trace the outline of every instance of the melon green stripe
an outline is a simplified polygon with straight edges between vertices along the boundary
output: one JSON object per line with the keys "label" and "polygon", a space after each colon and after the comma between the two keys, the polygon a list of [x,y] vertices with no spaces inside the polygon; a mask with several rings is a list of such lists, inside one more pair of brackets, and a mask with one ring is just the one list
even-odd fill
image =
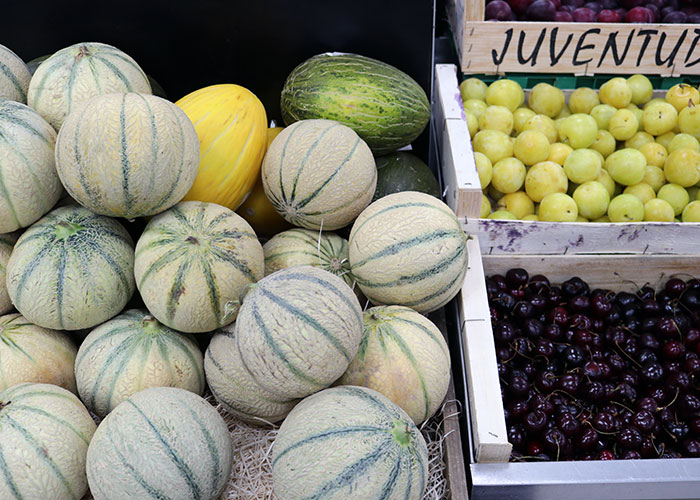
{"label": "melon green stripe", "polygon": [[132,87],[130,82],[117,66],[107,59],[103,57],[98,53],[91,56],[97,61],[98,61],[108,68],[125,86],[127,92],[132,92]]}
{"label": "melon green stripe", "polygon": [[[20,107],[20,105],[10,105],[10,101],[3,104],[8,113],[0,113],[0,117],[2,118],[2,126],[0,126],[0,137],[7,134],[5,125],[10,125],[14,128],[21,128],[38,138],[44,141],[47,145],[50,143],[49,138],[31,125],[27,120],[32,118],[31,114],[26,113],[26,110]],[[26,118],[17,115],[25,114]]]}
{"label": "melon green stripe", "polygon": [[198,230],[202,230],[204,227],[204,217],[206,213],[206,206],[204,203],[200,203],[192,226]]}
{"label": "melon green stripe", "polygon": [[[410,451],[411,457],[418,465],[420,469],[419,474],[420,482],[419,491],[424,491],[426,484],[426,472],[427,465],[423,461],[423,457],[414,451],[414,450]],[[410,470],[413,468],[409,468]]]}
{"label": "melon green stripe", "polygon": [[273,260],[273,259],[289,255],[305,255],[313,257],[318,257],[318,253],[308,251],[300,250],[291,250],[287,251],[284,251],[276,253],[271,253],[266,256],[265,259],[266,262]]}
{"label": "melon green stripe", "polygon": [[62,308],[63,304],[63,293],[65,273],[66,268],[67,250],[65,240],[61,246],[61,253],[57,274],[57,312],[59,324],[63,330],[65,328],[63,318],[63,312]]}
{"label": "melon green stripe", "polygon": [[[137,470],[132,466],[126,458],[119,450],[111,434],[108,430],[106,433],[111,445],[111,448],[117,456],[120,465],[124,467],[129,474],[144,490],[152,498],[159,500],[171,500],[170,497],[147,483]],[[109,492],[101,492],[106,496],[108,496]]]}
{"label": "melon green stripe", "polygon": [[221,467],[221,462],[217,447],[214,439],[210,432],[203,424],[200,416],[195,413],[189,405],[181,401],[179,398],[175,397],[175,401],[177,401],[184,411],[190,414],[192,421],[196,423],[198,427],[205,439],[209,453],[208,457],[210,457],[213,462],[211,467],[212,479],[209,483],[210,485],[215,486],[221,484],[221,478],[223,471]]}
{"label": "melon green stripe", "polygon": [[236,239],[246,237],[250,238],[257,239],[257,237],[254,233],[250,232],[245,232],[237,230],[223,230],[223,231],[212,233],[212,240],[216,241],[220,239],[227,238],[232,238]]}
{"label": "melon green stripe", "polygon": [[374,406],[382,412],[390,415],[395,418],[400,418],[401,416],[394,408],[388,407],[380,400],[368,393],[367,391],[350,386],[341,386],[342,390],[347,393],[364,401],[369,403]]}
{"label": "melon green stripe", "polygon": [[333,181],[333,180],[339,173],[352,157],[361,141],[359,135],[347,156],[343,160],[340,164],[326,180],[317,188],[309,195],[303,200],[297,204],[297,208],[303,208],[313,200],[327,185]]}
{"label": "melon green stripe", "polygon": [[403,461],[401,452],[399,453],[393,467],[391,472],[385,483],[382,487],[378,500],[386,500],[390,497],[394,490],[398,478],[402,469]]}
{"label": "melon green stripe", "polygon": [[75,396],[72,394],[63,394],[51,391],[41,391],[21,392],[17,395],[13,395],[15,391],[9,393],[9,395],[6,391],[6,399],[14,402],[21,401],[33,396],[40,396],[44,397],[49,396],[55,397],[66,400],[74,404],[75,404]]}
{"label": "melon green stripe", "polygon": [[129,293],[130,288],[129,281],[124,273],[123,269],[115,262],[113,258],[104,251],[102,247],[93,241],[87,239],[83,242],[92,249],[95,253],[100,255],[109,265],[117,275],[124,289],[124,293]]}
{"label": "melon green stripe", "polygon": [[62,58],[58,58],[51,67],[46,66],[46,71],[42,74],[42,79],[36,87],[37,91],[33,95],[33,103],[31,106],[33,109],[39,101],[44,89],[48,88],[46,84],[47,79],[54,75],[58,68],[64,66],[64,62]]}
{"label": "melon green stripe", "polygon": [[368,263],[380,258],[399,254],[401,251],[413,248],[424,243],[431,243],[439,239],[445,239],[449,237],[456,236],[461,240],[463,233],[461,229],[451,230],[440,229],[421,234],[412,238],[406,239],[384,247],[380,250],[353,264],[353,269],[356,269]]}
{"label": "melon green stripe", "polygon": [[91,440],[84,435],[69,422],[41,409],[16,403],[12,405],[13,410],[25,410],[31,413],[37,414],[55,422],[56,422],[69,429],[83,441],[87,446]]}
{"label": "melon green stripe", "polygon": [[17,78],[7,65],[1,62],[0,63],[0,72],[2,72],[12,84],[12,85],[19,94],[22,100],[26,102],[26,94],[21,84]]}
{"label": "melon green stripe", "polygon": [[[151,131],[151,143],[152,161],[152,165],[157,165],[158,161],[158,137],[154,114],[149,103],[143,95],[137,94],[148,111]],[[156,176],[157,172],[155,168],[151,168],[150,182],[149,187],[149,192],[155,188],[156,182]]]}
{"label": "melon green stripe", "polygon": [[100,236],[110,236],[121,241],[129,246],[133,245],[133,242],[129,236],[121,233],[115,232],[105,228],[99,227],[100,234],[101,232]]}
{"label": "melon green stripe", "polygon": [[421,323],[404,318],[400,315],[391,316],[393,320],[407,324],[419,329],[423,332],[437,344],[445,355],[449,358],[449,353],[445,350],[444,340],[441,336],[439,337],[431,330]]}
{"label": "melon green stripe", "polygon": [[140,255],[145,251],[146,251],[163,246],[172,245],[170,244],[181,242],[180,238],[171,237],[167,237],[161,239],[153,240],[147,244],[140,247],[138,251],[135,254],[136,258]]}
{"label": "melon green stripe", "polygon": [[128,65],[135,69],[143,76],[144,80],[148,80],[146,76],[142,69],[132,60],[129,58],[124,56],[118,49],[114,49],[110,47],[100,48],[100,52],[103,53],[111,58],[118,59]]}
{"label": "melon green stripe", "polygon": [[130,192],[130,188],[129,184],[131,168],[130,162],[127,149],[126,118],[126,112],[125,108],[126,94],[123,94],[120,113],[121,156],[122,174],[122,186],[124,197],[125,210],[130,211],[133,205],[134,200]]}
{"label": "melon green stripe", "polygon": [[185,216],[178,205],[171,208],[170,213],[177,219],[181,226],[189,231],[196,231],[196,228],[192,224],[190,220]]}
{"label": "melon green stripe", "polygon": [[387,429],[375,426],[365,425],[360,425],[356,426],[352,426],[336,429],[329,430],[310,435],[290,445],[281,451],[276,453],[275,459],[273,460],[272,465],[274,467],[278,461],[288,453],[305,445],[340,437],[346,437],[358,433],[366,434],[383,433],[388,433]]}
{"label": "melon green stripe", "polygon": [[356,357],[359,361],[364,361],[368,344],[369,336],[367,335],[363,335],[361,339]]}
{"label": "melon green stripe", "polygon": [[430,398],[428,393],[424,376],[419,367],[418,363],[409,346],[405,342],[401,336],[390,324],[386,323],[384,326],[386,337],[392,340],[399,348],[403,354],[408,360],[411,366],[418,378],[423,397],[424,407],[424,413],[423,420],[428,419],[430,410],[429,406]]}
{"label": "melon green stripe", "polygon": [[411,283],[415,283],[431,277],[443,271],[462,256],[465,250],[465,246],[460,246],[452,253],[432,266],[417,273],[409,275],[404,275],[393,281],[378,283],[367,280],[362,280],[357,277],[357,282],[372,288],[393,287]]}
{"label": "melon green stripe", "polygon": [[[305,211],[304,214],[309,216],[313,216],[324,215],[329,213],[338,211],[345,208],[350,205],[356,202],[356,198],[353,198],[340,205],[331,206],[322,210],[312,211]],[[360,190],[360,192],[365,192],[369,191],[372,186],[376,184],[376,181],[374,177],[370,177],[367,181],[365,187]]]}
{"label": "melon green stripe", "polygon": [[95,86],[98,95],[102,95],[103,93],[102,89],[101,80],[95,67],[95,62],[92,58],[88,58],[87,62],[89,68],[92,75]]}
{"label": "melon green stripe", "polygon": [[172,448],[157,428],[144,412],[132,400],[128,399],[126,401],[131,405],[144,420],[151,429],[158,440],[164,448],[167,455],[176,466],[180,472],[180,476],[185,480],[194,498],[198,500],[202,497],[198,486],[193,477],[193,474],[190,468],[183,462],[181,458],[177,456]]}
{"label": "melon green stripe", "polygon": [[340,341],[329,331],[322,325],[312,317],[307,314],[304,310],[294,306],[275,294],[261,287],[259,289],[261,294],[277,305],[288,311],[305,322],[318,331],[343,355],[349,363],[352,359],[352,358]]}
{"label": "melon green stripe", "polygon": [[[260,329],[263,335],[263,340],[272,351],[283,363],[292,374],[299,379],[313,386],[318,387],[319,391],[327,385],[312,378],[292,364],[282,350],[275,341],[268,329],[259,313],[257,304],[253,304],[253,314],[255,322]],[[249,367],[244,364],[245,368],[250,372]]]}
{"label": "melon green stripe", "polygon": [[[78,167],[78,175],[81,188],[93,204],[101,208],[104,208],[102,201],[90,185],[87,179],[85,167],[79,148],[79,140],[82,136],[81,131],[81,126],[86,111],[89,107],[83,106],[80,117],[76,124],[76,126],[73,141],[74,158],[75,162]],[[66,190],[75,198],[74,193],[69,189]]]}
{"label": "melon green stripe", "polygon": [[11,214],[14,221],[17,226],[22,227],[22,225],[20,222],[15,208],[5,184],[4,179],[4,174],[2,166],[0,166],[0,195],[5,201],[9,209]]}
{"label": "melon green stripe", "polygon": [[[105,360],[99,373],[92,385],[89,396],[89,407],[96,408],[97,392],[105,376],[117,374],[121,373],[126,364],[129,360],[133,350],[136,346],[133,337],[127,337],[111,350],[108,356]],[[110,366],[118,360],[121,360],[118,369],[108,370]],[[107,394],[108,401],[112,394]]]}
{"label": "melon green stripe", "polygon": [[67,95],[67,111],[69,114],[72,107],[73,95],[73,91],[75,90],[74,86],[77,70],[80,65],[86,58],[80,58],[73,61],[75,61],[71,66],[69,72],[69,77],[66,86],[68,90]]}
{"label": "melon green stripe", "polygon": [[443,209],[430,203],[422,202],[407,202],[405,203],[398,203],[384,208],[372,214],[364,219],[357,228],[353,227],[353,232],[357,232],[368,222],[377,217],[397,209],[417,207],[427,208],[435,211],[447,216],[453,220],[455,219],[455,215],[451,211]]}
{"label": "melon green stripe", "polygon": [[199,258],[204,276],[206,280],[208,289],[208,293],[211,307],[216,319],[217,324],[221,323],[220,297],[219,288],[212,271],[210,263],[206,256],[199,254]]}
{"label": "melon green stripe", "polygon": [[80,364],[87,355],[96,347],[111,339],[116,336],[129,331],[134,327],[129,324],[122,326],[118,327],[100,336],[94,341],[87,346],[83,345],[75,362],[76,366]]}
{"label": "melon green stripe", "polygon": [[52,238],[40,251],[35,254],[31,262],[26,266],[17,286],[17,294],[15,300],[15,306],[19,309],[21,306],[21,300],[23,292],[25,289],[26,282],[40,265],[45,255],[53,250],[54,246],[54,242]]}
{"label": "melon green stripe", "polygon": [[385,457],[385,454],[392,446],[393,439],[388,439],[382,443],[379,447],[355,462],[347,466],[339,475],[323,484],[314,494],[304,497],[304,500],[320,500],[333,497],[336,492],[340,489],[351,486],[358,476],[365,474],[367,470]]}
{"label": "melon green stripe", "polygon": [[242,273],[252,282],[256,282],[257,280],[254,274],[246,264],[238,259],[235,255],[224,249],[220,248],[213,244],[210,248],[211,255],[212,255],[218,259],[228,263],[237,268]]}
{"label": "melon green stripe", "polygon": [[5,459],[4,452],[2,448],[2,442],[0,442],[0,470],[5,478],[6,481],[13,496],[16,500],[24,500],[13,478],[10,473],[7,463]]}
{"label": "melon green stripe", "polygon": [[2,334],[4,335],[0,335],[0,341],[12,349],[17,350],[25,356],[32,362],[36,362],[27,352],[12,339],[8,335]]}
{"label": "melon green stripe", "polygon": [[316,138],[306,151],[302,160],[297,169],[296,175],[294,179],[290,196],[290,203],[295,199],[295,197],[299,178],[311,155],[317,148],[327,133],[331,130],[340,126],[340,123],[332,123],[329,127],[325,128]]}
{"label": "melon green stripe", "polygon": [[[414,300],[403,304],[408,307],[414,306],[433,299],[442,295],[449,292],[456,283],[463,278],[462,274],[459,272],[457,272],[452,280],[436,291],[427,295]],[[439,308],[448,303],[451,299],[451,294],[448,294],[439,304],[434,307]]]}
{"label": "melon green stripe", "polygon": [[[33,179],[35,185],[42,186],[42,180],[36,173],[34,168],[36,164],[30,161],[21,149],[17,147],[17,145],[7,137],[0,132],[0,139],[4,140],[9,147],[15,155],[19,158],[26,168],[25,167],[25,171],[29,173]],[[41,199],[39,202],[43,202],[45,200]]]}
{"label": "melon green stripe", "polygon": [[220,222],[233,216],[233,214],[228,212],[225,212],[220,214],[215,217],[210,221],[205,229],[207,231],[213,230]]}
{"label": "melon green stripe", "polygon": [[[407,488],[404,496],[405,500],[410,500],[411,497],[412,487],[413,471],[412,467],[407,467],[406,469],[408,477],[406,482],[407,486]],[[413,456],[409,457],[412,459],[410,461],[412,464],[413,460]],[[399,458],[403,459],[403,453]]]}
{"label": "melon green stripe", "polygon": [[333,285],[333,284],[319,278],[299,273],[288,272],[281,278],[277,277],[273,277],[272,280],[276,281],[280,279],[286,280],[289,279],[295,279],[313,283],[329,290],[342,299],[345,303],[356,315],[357,320],[361,325],[362,321],[361,311],[356,308],[356,304],[344,293]]}
{"label": "melon green stripe", "polygon": [[73,499],[78,500],[79,498],[72,489],[69,483],[56,464],[46,452],[45,448],[31,435],[27,431],[25,428],[9,416],[5,416],[5,422],[17,431],[34,450],[36,454],[42,461],[46,463],[63,485],[68,493]]}
{"label": "melon green stripe", "polygon": [[[176,188],[178,188],[185,163],[186,154],[179,154],[180,160],[178,167],[177,173],[172,183],[168,189],[158,202],[153,206],[153,211],[157,212],[170,201]],[[178,137],[176,141],[172,141],[177,144],[181,144],[184,152],[184,146],[187,142],[185,138],[185,135],[179,115],[176,114],[176,110],[172,106],[168,106],[167,111],[171,116],[170,122],[177,124]]]}
{"label": "melon green stripe", "polygon": [[160,271],[163,267],[187,254],[188,251],[186,247],[180,246],[168,251],[159,257],[148,269],[143,275],[140,280],[139,287],[143,286],[144,281],[153,273]]}
{"label": "melon green stripe", "polygon": [[[152,337],[148,336],[140,335],[135,342],[136,348],[140,348],[141,358],[138,367],[146,367],[148,358],[153,348],[154,342]],[[110,399],[115,390],[118,377],[114,377],[112,381],[109,393]],[[138,387],[143,387],[144,370],[140,370],[139,373]],[[165,359],[166,363],[168,360],[166,357]]]}
{"label": "melon green stripe", "polygon": [[179,302],[180,297],[184,291],[185,284],[184,282],[187,274],[191,266],[191,256],[187,256],[180,264],[171,289],[169,295],[167,305],[167,317],[172,320],[174,318],[176,311],[176,307]]}
{"label": "melon green stripe", "polygon": [[282,202],[286,205],[288,202],[284,187],[283,177],[282,174],[283,170],[284,160],[286,153],[287,148],[290,141],[296,132],[304,126],[300,125],[301,126],[294,127],[287,137],[283,146],[282,151],[280,157],[280,164],[278,169],[279,173],[279,185],[280,191],[282,198],[281,202]]}
{"label": "melon green stripe", "polygon": [[[192,366],[197,366],[198,362],[189,346],[180,339],[180,336],[185,334],[174,334],[168,336],[167,345],[163,335],[158,336],[158,342],[164,346],[167,352],[170,347],[174,346],[178,348],[186,355]],[[198,382],[200,388],[204,388],[205,382],[203,373],[201,371],[197,371]],[[165,359],[169,359],[169,355]]]}

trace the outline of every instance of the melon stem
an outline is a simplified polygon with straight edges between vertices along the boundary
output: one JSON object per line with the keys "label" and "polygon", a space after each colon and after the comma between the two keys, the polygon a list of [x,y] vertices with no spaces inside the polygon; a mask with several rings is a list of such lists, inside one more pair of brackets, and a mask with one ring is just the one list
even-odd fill
{"label": "melon stem", "polygon": [[81,230],[85,228],[81,225],[66,221],[61,221],[56,224],[56,228],[55,232],[57,239],[67,239]]}
{"label": "melon stem", "polygon": [[10,405],[11,401],[6,402],[0,401],[0,411],[1,411],[6,407]]}
{"label": "melon stem", "polygon": [[142,327],[145,331],[145,332],[149,334],[153,334],[157,332],[158,323],[157,319],[150,315],[146,315],[141,321]]}
{"label": "melon stem", "polygon": [[406,446],[410,444],[411,438],[410,428],[406,422],[396,419],[398,420],[394,420],[394,426],[392,432],[395,441],[396,441],[402,446]]}

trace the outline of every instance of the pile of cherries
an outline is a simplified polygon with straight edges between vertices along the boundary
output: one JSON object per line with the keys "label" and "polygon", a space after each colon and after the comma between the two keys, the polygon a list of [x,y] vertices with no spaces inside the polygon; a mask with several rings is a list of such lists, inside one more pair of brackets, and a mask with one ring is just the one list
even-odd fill
{"label": "pile of cherries", "polygon": [[486,281],[509,442],[513,445],[512,460],[587,460],[700,457],[700,280],[669,279],[660,292],[646,285],[634,293],[594,289],[577,276],[554,287],[544,275],[529,276],[525,269],[515,268],[502,275],[491,275]]}
{"label": "pile of cherries", "polygon": [[695,1],[689,0],[488,0],[485,13],[487,21],[540,21],[602,23],[700,23],[700,9]]}

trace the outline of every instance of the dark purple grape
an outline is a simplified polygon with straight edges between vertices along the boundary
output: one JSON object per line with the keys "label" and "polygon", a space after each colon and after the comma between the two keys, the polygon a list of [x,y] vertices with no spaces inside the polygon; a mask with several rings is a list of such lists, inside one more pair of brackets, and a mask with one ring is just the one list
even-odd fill
{"label": "dark purple grape", "polygon": [[583,329],[576,329],[572,340],[575,345],[581,348],[584,348],[592,343],[593,337],[592,333],[590,331]]}
{"label": "dark purple grape", "polygon": [[529,389],[529,382],[525,377],[514,375],[509,379],[508,386],[508,391],[512,394],[516,396],[523,396],[527,394]]}
{"label": "dark purple grape", "polygon": [[678,340],[669,340],[663,347],[662,351],[664,358],[672,360],[681,359],[685,353],[686,349],[684,344]]}
{"label": "dark purple grape", "polygon": [[584,295],[578,295],[571,298],[569,302],[569,307],[572,311],[577,312],[587,312],[591,305],[591,301],[590,298]]}
{"label": "dark purple grape", "polygon": [[560,326],[555,324],[546,324],[543,331],[543,336],[548,339],[554,341],[560,340],[562,338],[563,334],[562,330]]}
{"label": "dark purple grape", "polygon": [[515,328],[512,323],[505,321],[499,321],[493,326],[493,330],[494,340],[499,344],[507,344],[511,342],[515,338],[516,334]]}
{"label": "dark purple grape", "polygon": [[689,433],[689,426],[684,422],[669,422],[664,424],[664,429],[673,437],[676,442],[679,442],[686,438]]}
{"label": "dark purple grape", "polygon": [[521,268],[512,268],[507,271],[505,275],[505,280],[510,288],[517,288],[525,286],[528,282],[529,278],[529,274],[525,269]]}
{"label": "dark purple grape", "polygon": [[527,19],[531,21],[553,21],[556,13],[556,5],[550,0],[536,0],[527,8],[526,15]]}
{"label": "dark purple grape", "polygon": [[553,343],[549,340],[540,338],[536,342],[535,347],[535,351],[537,355],[541,355],[547,358],[554,356],[555,350]]}
{"label": "dark purple grape", "polygon": [[509,314],[512,309],[516,304],[516,300],[513,296],[506,292],[499,292],[499,294],[495,296],[492,302],[493,306],[500,312],[504,314]]}
{"label": "dark purple grape", "polygon": [[684,394],[679,397],[677,404],[677,408],[683,413],[687,415],[696,414],[700,413],[700,398],[693,394]]}
{"label": "dark purple grape", "polygon": [[678,297],[682,294],[686,287],[686,283],[682,279],[676,278],[670,278],[666,283],[664,289],[670,296],[674,297]]}
{"label": "dark purple grape", "polygon": [[700,457],[700,440],[694,439],[684,441],[683,446],[683,450],[685,455],[689,457],[694,458]]}
{"label": "dark purple grape", "polygon": [[554,307],[558,306],[562,303],[563,299],[560,287],[550,287],[547,293],[547,299],[550,307]]}
{"label": "dark purple grape", "polygon": [[582,365],[585,360],[582,350],[578,347],[573,345],[566,348],[563,353],[563,357],[564,361],[569,368],[577,367]]}
{"label": "dark purple grape", "polygon": [[572,437],[579,432],[581,428],[581,424],[572,413],[560,413],[555,419],[556,424],[559,430],[567,437]]}
{"label": "dark purple grape", "polygon": [[579,389],[581,379],[577,374],[573,373],[566,373],[557,380],[557,388],[575,397]]}
{"label": "dark purple grape", "polygon": [[513,14],[511,9],[508,3],[503,0],[493,0],[486,5],[485,12],[485,16],[486,20],[507,21],[513,20]]}
{"label": "dark purple grape", "polygon": [[635,388],[629,384],[622,383],[618,385],[617,392],[620,398],[625,402],[629,404],[637,400],[638,394]]}
{"label": "dark purple grape", "polygon": [[512,310],[513,316],[520,319],[524,319],[532,317],[535,311],[531,303],[526,301],[522,301],[515,304]]}
{"label": "dark purple grape", "polygon": [[590,450],[594,449],[598,441],[599,437],[598,432],[594,429],[590,427],[584,427],[578,436],[576,440],[576,445],[584,450]]}
{"label": "dark purple grape", "polygon": [[624,426],[616,436],[616,438],[618,445],[625,449],[631,449],[635,450],[640,448],[643,440],[643,436],[637,428],[630,426]]}
{"label": "dark purple grape", "polygon": [[539,393],[535,393],[531,399],[528,404],[531,411],[540,410],[550,417],[554,412],[554,406],[552,402],[544,395]]}
{"label": "dark purple grape", "polygon": [[551,427],[544,432],[543,443],[544,447],[552,453],[555,457],[560,456],[564,451],[564,454],[569,454],[565,448],[567,448],[567,442],[566,437],[562,431],[556,427]]}
{"label": "dark purple grape", "polygon": [[661,343],[656,336],[650,333],[642,333],[639,338],[639,343],[641,348],[650,350],[655,351],[661,347]]}
{"label": "dark purple grape", "polygon": [[586,382],[581,385],[579,393],[582,398],[589,401],[594,402],[598,402],[602,401],[606,399],[606,394],[605,387],[602,382],[594,381]]}
{"label": "dark purple grape", "polygon": [[650,362],[644,365],[643,365],[640,371],[640,375],[645,382],[652,385],[661,383],[664,375],[664,371],[662,367],[659,363],[655,362]]}
{"label": "dark purple grape", "polygon": [[554,373],[548,372],[544,372],[535,378],[535,385],[539,391],[543,393],[547,393],[551,392],[554,388],[556,381],[556,377]]}
{"label": "dark purple grape", "polygon": [[550,310],[547,317],[548,321],[555,324],[562,326],[567,326],[569,317],[568,312],[564,307],[558,306]]}
{"label": "dark purple grape", "polygon": [[700,329],[696,328],[691,328],[686,332],[684,342],[687,347],[693,347],[700,342]]}
{"label": "dark purple grape", "polygon": [[512,359],[515,353],[511,347],[506,345],[506,346],[497,347],[496,352],[497,357],[498,361],[503,363],[507,362]]}
{"label": "dark purple grape", "polygon": [[508,441],[516,448],[521,448],[525,446],[526,442],[526,434],[524,429],[521,424],[516,424],[508,428]]}
{"label": "dark purple grape", "polygon": [[586,8],[593,10],[596,14],[602,10],[602,6],[601,3],[597,2],[593,1],[595,2],[589,2],[585,3],[583,7]]}
{"label": "dark purple grape", "polygon": [[620,382],[627,383],[634,387],[639,386],[639,373],[635,370],[627,370],[620,375]]}
{"label": "dark purple grape", "polygon": [[612,308],[612,304],[604,297],[606,296],[598,295],[592,298],[590,302],[590,309],[592,314],[597,317],[602,318],[606,316],[611,312]]}
{"label": "dark purple grape", "polygon": [[535,293],[548,290],[550,287],[550,283],[548,279],[544,275],[538,274],[530,277],[527,285],[527,289]]}
{"label": "dark purple grape", "polygon": [[539,433],[543,431],[546,427],[548,421],[548,417],[543,411],[539,410],[535,410],[525,415],[523,421],[523,425],[526,430],[531,433]]}
{"label": "dark purple grape", "polygon": [[659,303],[653,298],[649,298],[642,301],[641,310],[642,314],[649,316],[655,316],[659,314],[661,310]]}
{"label": "dark purple grape", "polygon": [[634,414],[633,418],[631,423],[641,431],[648,434],[652,432],[656,424],[656,420],[652,412],[645,410],[641,410]]}
{"label": "dark purple grape", "polygon": [[588,284],[578,277],[573,277],[561,284],[561,288],[563,296],[569,299],[577,295],[587,295],[591,292]]}
{"label": "dark purple grape", "polygon": [[592,422],[593,428],[599,432],[605,433],[609,434],[615,432],[616,428],[616,424],[614,416],[612,414],[605,412],[601,412],[593,415]]}
{"label": "dark purple grape", "polygon": [[658,363],[659,361],[658,357],[655,352],[649,349],[640,349],[637,354],[636,359],[639,364],[643,365],[647,363]]}
{"label": "dark purple grape", "polygon": [[642,459],[642,456],[640,452],[636,450],[628,449],[624,449],[620,455],[620,459],[627,460],[633,460]]}
{"label": "dark purple grape", "polygon": [[512,419],[517,421],[523,418],[529,411],[528,403],[525,401],[514,401],[507,405],[507,408]]}
{"label": "dark purple grape", "polygon": [[528,337],[532,339],[540,339],[542,335],[544,330],[544,326],[542,322],[535,318],[528,318],[523,321],[522,326],[522,330],[524,334]]}
{"label": "dark purple grape", "polygon": [[674,372],[667,375],[665,382],[665,386],[669,391],[673,392],[677,391],[682,392],[686,392],[690,388],[691,382],[690,376],[684,372]]}
{"label": "dark purple grape", "polygon": [[504,291],[508,289],[508,288],[504,275],[500,275],[496,274],[498,275],[493,275],[488,278],[488,280],[495,284],[499,290]]}
{"label": "dark purple grape", "polygon": [[655,400],[660,405],[666,405],[671,401],[672,395],[668,390],[663,387],[653,387],[647,392],[647,396]]}
{"label": "dark purple grape", "polygon": [[608,352],[605,356],[606,361],[614,372],[618,372],[622,371],[626,368],[627,364],[625,360],[618,353],[614,352]]}

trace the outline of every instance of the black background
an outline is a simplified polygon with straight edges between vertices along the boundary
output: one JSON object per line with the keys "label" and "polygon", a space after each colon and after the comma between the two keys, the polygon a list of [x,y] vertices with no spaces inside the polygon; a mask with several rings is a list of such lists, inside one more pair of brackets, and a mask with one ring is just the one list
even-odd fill
{"label": "black background", "polygon": [[[412,76],[430,96],[433,43],[433,22],[434,0],[409,1],[381,0],[344,0],[284,1],[280,0],[169,2],[145,0],[130,0],[92,4],[62,1],[44,2],[3,1],[3,14],[0,18],[0,42],[27,61],[79,42],[98,41],[114,45],[133,57],[145,71],[163,87],[169,99],[174,101],[196,89],[217,83],[236,83],[254,92],[264,104],[269,118],[281,123],[279,95],[286,76],[297,65],[315,54],[328,51],[353,52],[376,58],[395,66]],[[426,132],[419,142],[427,143]]]}

